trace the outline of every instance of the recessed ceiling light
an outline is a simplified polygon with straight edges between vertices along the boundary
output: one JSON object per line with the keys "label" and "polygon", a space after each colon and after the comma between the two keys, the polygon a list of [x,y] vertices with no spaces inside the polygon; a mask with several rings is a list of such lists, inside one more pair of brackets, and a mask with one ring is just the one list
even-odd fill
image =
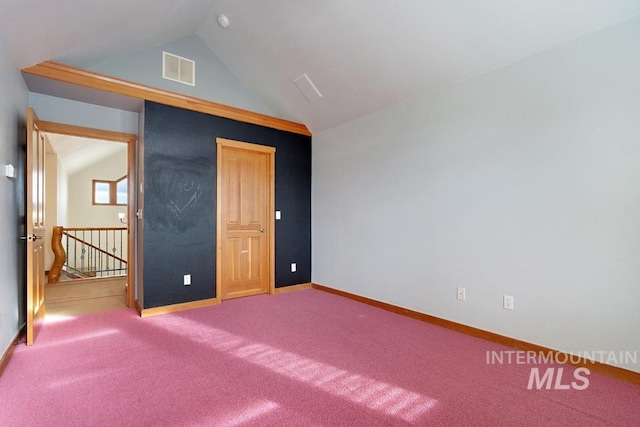
{"label": "recessed ceiling light", "polygon": [[218,24],[223,28],[227,28],[229,26],[230,22],[227,16],[223,14],[219,14],[221,15],[218,15],[217,20]]}

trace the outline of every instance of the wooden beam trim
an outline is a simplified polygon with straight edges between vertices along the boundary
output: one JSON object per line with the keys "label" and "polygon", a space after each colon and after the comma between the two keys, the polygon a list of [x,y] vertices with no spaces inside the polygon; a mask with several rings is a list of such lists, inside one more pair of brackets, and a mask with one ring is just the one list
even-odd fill
{"label": "wooden beam trim", "polygon": [[275,292],[275,274],[276,268],[275,253],[275,236],[276,232],[275,225],[275,208],[276,204],[275,199],[275,175],[276,171],[275,166],[275,148],[271,147],[274,151],[268,152],[269,160],[269,191],[268,200],[269,206],[268,217],[269,231],[268,235],[269,255],[269,292],[272,296]]}
{"label": "wooden beam trim", "polygon": [[142,317],[142,312],[143,310],[138,299],[135,299],[134,303],[134,307],[136,310],[139,316]]}
{"label": "wooden beam trim", "polygon": [[11,341],[9,346],[4,352],[0,361],[0,377],[1,377],[12,355],[16,348],[23,333],[24,327],[17,332],[15,337]]}
{"label": "wooden beam trim", "polygon": [[303,135],[312,136],[306,125],[234,107],[228,106],[210,101],[136,83],[129,81],[58,63],[47,61],[31,67],[24,68],[22,72],[28,74],[72,84],[163,104],[253,124]]}
{"label": "wooden beam trim", "polygon": [[263,153],[271,154],[276,152],[276,148],[271,146],[267,146],[258,144],[241,141],[231,140],[220,137],[216,138],[216,143],[224,147],[241,149],[242,150],[248,150],[255,151]]}
{"label": "wooden beam trim", "polygon": [[347,298],[375,307],[398,314],[426,322],[478,338],[520,350],[531,351],[536,353],[553,354],[555,360],[567,360],[570,365],[587,368],[591,371],[617,379],[640,385],[640,373],[614,366],[582,358],[578,362],[576,357],[563,352],[480,329],[433,316],[354,294],[344,291],[313,283],[312,288]]}
{"label": "wooden beam trim", "polygon": [[207,299],[183,303],[176,304],[145,309],[140,309],[140,316],[143,318],[188,310],[192,309],[212,306],[220,304],[220,298],[210,298],[212,299]]}
{"label": "wooden beam trim", "polygon": [[293,292],[312,288],[312,283],[304,283],[302,284],[292,285],[275,288],[275,290],[274,294],[277,295]]}
{"label": "wooden beam trim", "polygon": [[[136,170],[137,161],[136,157],[137,143],[137,137],[131,135],[127,144],[127,174],[128,178],[127,201],[127,227],[127,259],[132,261],[127,267],[127,307],[133,307],[135,298],[135,282],[136,270],[135,253],[137,249],[136,238],[136,213],[137,203],[136,196],[139,186],[133,183],[137,183]],[[142,245],[142,239],[139,244]]]}
{"label": "wooden beam trim", "polygon": [[41,131],[48,133],[58,134],[88,138],[111,141],[113,142],[134,143],[137,139],[137,135],[90,128],[66,124],[43,121],[35,121]]}

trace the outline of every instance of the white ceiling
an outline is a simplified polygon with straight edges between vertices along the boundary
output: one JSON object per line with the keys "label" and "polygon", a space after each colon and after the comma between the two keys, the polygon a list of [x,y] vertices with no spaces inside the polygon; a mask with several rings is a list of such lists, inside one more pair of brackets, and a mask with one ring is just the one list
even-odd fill
{"label": "white ceiling", "polygon": [[48,138],[53,152],[57,154],[60,161],[62,163],[67,174],[71,175],[100,161],[118,152],[126,152],[128,146],[122,143],[107,141],[57,134],[47,133]]}
{"label": "white ceiling", "polygon": [[211,0],[174,0],[170,1],[154,0],[0,0],[0,40],[6,41],[16,65],[21,68],[47,60],[62,59],[67,63],[79,65],[88,64],[124,52],[133,52],[192,34],[202,23],[211,5]]}
{"label": "white ceiling", "polygon": [[[493,70],[541,51],[640,14],[640,0],[323,0],[175,0],[171,2],[152,0],[0,0],[0,39],[6,42],[17,65],[22,67],[55,58],[74,65],[86,66],[113,55],[142,49],[191,34],[198,34],[228,68],[278,116],[304,123],[314,132],[332,127],[424,92],[434,91]],[[324,96],[310,104],[295,86],[293,80],[306,72]],[[216,24],[216,16],[224,12],[232,22],[225,31]]]}

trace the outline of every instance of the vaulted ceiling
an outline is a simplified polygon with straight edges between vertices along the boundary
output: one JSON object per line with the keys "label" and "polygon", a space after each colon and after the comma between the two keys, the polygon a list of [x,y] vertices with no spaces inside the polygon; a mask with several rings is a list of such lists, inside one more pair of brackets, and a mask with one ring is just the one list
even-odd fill
{"label": "vaulted ceiling", "polygon": [[64,167],[66,174],[71,175],[83,169],[91,167],[97,163],[102,161],[108,157],[117,153],[121,153],[123,159],[126,159],[127,148],[126,144],[121,143],[67,135],[48,133],[47,135],[51,148],[51,152],[57,154],[58,158]]}
{"label": "vaulted ceiling", "polygon": [[[507,65],[538,52],[636,16],[640,14],[640,0],[331,0],[175,0],[171,2],[152,0],[3,0],[0,4],[0,42],[6,45],[16,66],[23,67],[52,59],[78,66],[88,66],[117,54],[134,52],[188,35],[197,34],[238,78],[262,100],[277,116],[302,122],[315,132],[335,126],[425,92],[435,91]],[[309,103],[292,81],[304,73],[311,78],[324,97]],[[225,13],[232,23],[226,30],[218,26],[216,19],[219,13]]]}

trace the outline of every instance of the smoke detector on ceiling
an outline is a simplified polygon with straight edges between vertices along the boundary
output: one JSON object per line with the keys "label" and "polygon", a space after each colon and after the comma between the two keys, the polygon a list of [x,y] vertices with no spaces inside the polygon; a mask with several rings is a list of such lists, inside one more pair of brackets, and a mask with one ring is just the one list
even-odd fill
{"label": "smoke detector on ceiling", "polygon": [[217,20],[218,24],[223,28],[227,28],[229,26],[230,22],[227,16],[223,14],[219,14],[221,15],[218,15]]}

